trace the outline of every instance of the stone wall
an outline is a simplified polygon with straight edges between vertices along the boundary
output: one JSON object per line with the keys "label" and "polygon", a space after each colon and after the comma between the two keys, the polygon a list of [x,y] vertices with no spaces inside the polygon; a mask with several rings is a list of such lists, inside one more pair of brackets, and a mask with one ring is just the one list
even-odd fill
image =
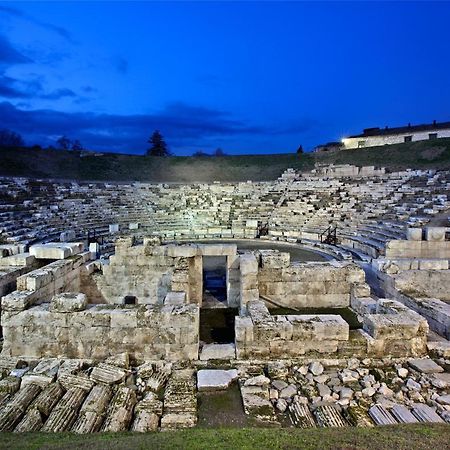
{"label": "stone wall", "polygon": [[17,278],[17,289],[9,294],[2,297],[1,302],[2,310],[17,311],[23,310],[33,305],[48,302],[52,299],[55,294],[69,291],[76,292],[80,292],[80,273],[85,267],[90,258],[90,253],[86,252],[66,259],[55,261],[39,269],[30,272]]}
{"label": "stone wall", "polygon": [[236,353],[238,358],[291,358],[318,355],[333,357],[375,357],[379,358],[388,356],[401,357],[424,355],[427,350],[427,341],[428,325],[425,319],[399,302],[383,299],[377,301],[370,298],[353,299],[353,305],[363,316],[362,328],[350,331],[348,323],[339,315],[272,315],[262,301],[252,301],[247,304],[248,315],[236,318],[235,326]]}
{"label": "stone wall", "polygon": [[[290,266],[288,261],[281,261],[278,265],[274,264],[269,265],[265,264],[263,255],[262,266],[258,273],[258,285],[261,296],[273,301],[280,306],[292,308],[340,308],[349,306],[351,289],[354,283],[364,282],[364,271],[352,263],[345,262],[313,263],[308,263]],[[269,307],[273,306],[268,303]]]}
{"label": "stone wall", "polygon": [[249,301],[247,305],[248,317],[236,317],[235,322],[236,350],[238,358],[285,358],[298,357],[310,352],[325,353],[337,353],[339,342],[349,340],[349,325],[338,315],[280,315],[272,316],[262,301]]}
{"label": "stone wall", "polygon": [[391,259],[400,258],[438,259],[450,259],[450,241],[425,241],[403,240],[393,240],[386,243],[385,257]]}
{"label": "stone wall", "polygon": [[127,352],[136,359],[151,359],[186,360],[198,358],[199,309],[197,305],[163,306],[144,305],[136,306],[88,305],[86,309],[81,311],[61,312],[53,309],[51,304],[47,303],[21,311],[4,311],[2,318],[4,340],[2,356],[20,356],[36,358],[45,357],[61,357],[91,359],[103,359],[111,355]]}
{"label": "stone wall", "polygon": [[393,277],[394,287],[403,294],[419,297],[439,298],[441,300],[450,304],[450,292],[449,288],[450,284],[450,270],[412,270],[410,271],[403,272]]}
{"label": "stone wall", "polygon": [[162,304],[166,295],[171,289],[172,279],[180,260],[166,255],[162,248],[156,245],[160,241],[153,239],[146,240],[143,245],[135,245],[133,237],[128,237],[117,240],[115,255],[111,256],[109,265],[103,266],[103,275],[94,275],[98,290],[107,303],[123,304],[125,296],[134,296],[138,304]]}

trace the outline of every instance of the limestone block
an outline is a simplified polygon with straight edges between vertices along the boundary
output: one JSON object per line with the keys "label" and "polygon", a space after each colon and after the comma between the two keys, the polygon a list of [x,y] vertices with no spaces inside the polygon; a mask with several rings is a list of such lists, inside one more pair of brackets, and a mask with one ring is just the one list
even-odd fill
{"label": "limestone block", "polygon": [[167,256],[172,257],[188,257],[186,258],[197,256],[198,254],[198,249],[197,245],[194,245],[191,244],[187,245],[168,245],[167,248],[166,253],[167,251]]}
{"label": "limestone block", "polygon": [[7,267],[11,266],[20,267],[28,267],[32,266],[35,262],[35,257],[29,253],[20,253],[20,254],[8,256],[9,257],[0,258],[0,267]]}
{"label": "limestone block", "polygon": [[122,382],[124,380],[127,373],[126,370],[110,365],[103,363],[99,363],[92,371],[90,377],[93,381],[108,384],[113,384]]}
{"label": "limestone block", "polygon": [[440,259],[422,259],[418,261],[418,269],[421,270],[448,270],[449,268],[449,262],[448,260]]}
{"label": "limestone block", "polygon": [[261,251],[261,263],[263,269],[271,269],[284,268],[289,267],[290,263],[290,254],[287,252],[262,251]]}
{"label": "limestone block", "polygon": [[15,291],[7,295],[2,297],[1,302],[1,309],[4,311],[22,311],[28,308],[35,303],[39,296],[35,291],[23,290],[25,291]]}
{"label": "limestone block", "polygon": [[156,431],[158,428],[159,420],[159,416],[155,413],[144,410],[141,410],[136,413],[133,423],[131,427],[131,431],[144,433],[147,432]]}
{"label": "limestone block", "polygon": [[197,372],[197,387],[199,391],[206,391],[223,390],[227,389],[232,382],[237,379],[238,373],[236,369],[227,370],[211,369],[202,369]]}
{"label": "limestone block", "polygon": [[57,294],[52,298],[50,310],[54,312],[68,313],[73,312],[81,311],[86,309],[87,303],[87,299],[85,294],[81,293],[69,293],[65,293]]}
{"label": "limestone block", "polygon": [[235,348],[234,344],[205,344],[202,349],[200,356],[200,360],[212,360],[217,359],[226,360],[235,359]]}
{"label": "limestone block", "polygon": [[250,274],[257,274],[258,270],[258,264],[256,259],[254,255],[252,254],[247,253],[240,256],[240,267],[241,277],[243,277]]}
{"label": "limestone block", "polygon": [[425,237],[427,241],[445,241],[445,237],[446,229],[445,227],[426,227],[425,230]]}
{"label": "limestone block", "polygon": [[88,392],[93,388],[94,384],[89,378],[85,375],[64,374],[58,378],[59,382],[64,389],[68,390],[71,388],[79,388],[87,392]]}
{"label": "limestone block", "polygon": [[80,253],[84,251],[84,244],[80,242],[76,243],[58,243],[38,244],[30,246],[30,254],[37,259],[50,259],[61,260]]}
{"label": "limestone block", "polygon": [[186,293],[184,292],[170,292],[165,296],[164,303],[166,305],[182,305],[186,303]]}
{"label": "limestone block", "polygon": [[161,420],[161,430],[168,430],[177,429],[190,428],[194,427],[197,423],[197,418],[196,414],[192,413],[167,413],[169,414],[164,414]]}
{"label": "limestone block", "polygon": [[407,238],[408,240],[417,241],[421,241],[422,239],[422,228],[407,228]]}
{"label": "limestone block", "polygon": [[103,415],[105,412],[113,394],[111,387],[103,384],[95,385],[89,393],[80,410],[80,414],[91,412],[95,412],[99,415]]}

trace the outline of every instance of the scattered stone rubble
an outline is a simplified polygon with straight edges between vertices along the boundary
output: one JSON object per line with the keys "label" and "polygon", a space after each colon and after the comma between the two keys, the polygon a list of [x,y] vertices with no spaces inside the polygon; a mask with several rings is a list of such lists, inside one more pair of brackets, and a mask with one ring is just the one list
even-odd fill
{"label": "scattered stone rubble", "polygon": [[[427,358],[391,361],[370,359],[275,361],[267,363],[255,361],[236,361],[234,369],[200,368],[177,368],[158,361],[123,368],[123,357],[107,363],[119,370],[127,370],[127,377],[119,380],[112,371],[110,380],[105,376],[100,380],[92,378],[96,368],[105,364],[88,361],[63,360],[23,361],[11,358],[1,358],[0,367],[5,375],[0,382],[0,431],[29,432],[33,431],[54,432],[70,431],[80,433],[133,431],[144,432],[192,427],[196,425],[198,414],[197,393],[227,390],[232,382],[238,382],[245,414],[262,423],[304,428],[391,425],[399,423],[450,423],[450,360],[434,360]],[[26,366],[30,375],[36,374],[50,378],[45,386],[26,379],[24,374],[9,375],[16,370],[16,366]],[[153,378],[159,378],[159,383],[142,383]]]}

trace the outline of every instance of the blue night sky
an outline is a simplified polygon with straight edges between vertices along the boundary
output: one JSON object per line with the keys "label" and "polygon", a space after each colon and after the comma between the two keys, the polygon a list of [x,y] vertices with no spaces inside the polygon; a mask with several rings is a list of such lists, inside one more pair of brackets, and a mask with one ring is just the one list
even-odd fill
{"label": "blue night sky", "polygon": [[367,127],[450,120],[450,2],[108,2],[0,2],[0,126],[21,133],[27,144],[52,145],[61,134],[81,141],[84,147],[94,150],[142,154],[147,147],[146,142],[153,129],[160,129],[172,151],[180,156],[199,150],[210,152],[220,146],[227,154],[293,152],[301,144],[306,149],[356,133]]}

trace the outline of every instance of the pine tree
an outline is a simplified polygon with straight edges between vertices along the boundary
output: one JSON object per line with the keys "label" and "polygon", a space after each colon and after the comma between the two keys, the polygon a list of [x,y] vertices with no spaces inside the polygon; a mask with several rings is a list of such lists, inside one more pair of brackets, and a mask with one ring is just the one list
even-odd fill
{"label": "pine tree", "polygon": [[170,156],[170,152],[169,151],[162,135],[159,130],[155,130],[152,135],[147,142],[152,145],[147,151],[147,155],[152,156],[159,156],[163,157]]}

